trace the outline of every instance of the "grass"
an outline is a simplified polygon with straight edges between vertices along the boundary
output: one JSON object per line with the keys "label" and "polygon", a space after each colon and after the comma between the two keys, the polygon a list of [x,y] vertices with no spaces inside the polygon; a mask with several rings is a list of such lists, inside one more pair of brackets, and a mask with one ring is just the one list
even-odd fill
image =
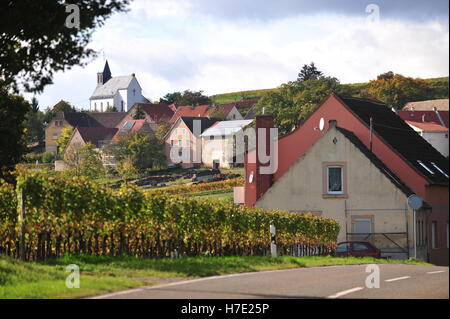
{"label": "grass", "polygon": [[[273,259],[269,257],[197,257],[170,259],[166,258],[150,259],[139,259],[127,256],[121,257],[101,257],[81,255],[74,255],[39,263],[27,263],[0,256],[0,299],[11,298],[74,298],[95,295],[139,286],[152,284],[155,278],[182,277],[201,277],[236,273],[304,267],[310,267],[334,265],[348,265],[378,263],[428,265],[427,263],[411,260],[392,260],[368,258],[300,257],[283,256]],[[80,289],[68,289],[65,285],[65,280],[68,274],[65,270],[68,264],[76,264],[81,268]]]}

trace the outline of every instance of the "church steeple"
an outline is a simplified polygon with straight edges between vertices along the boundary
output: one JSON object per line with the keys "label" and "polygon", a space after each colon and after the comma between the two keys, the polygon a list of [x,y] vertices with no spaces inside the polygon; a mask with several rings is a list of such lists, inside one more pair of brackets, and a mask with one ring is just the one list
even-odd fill
{"label": "church steeple", "polygon": [[106,60],[103,72],[101,72],[97,73],[97,85],[102,85],[112,78],[111,73],[109,66],[108,61]]}

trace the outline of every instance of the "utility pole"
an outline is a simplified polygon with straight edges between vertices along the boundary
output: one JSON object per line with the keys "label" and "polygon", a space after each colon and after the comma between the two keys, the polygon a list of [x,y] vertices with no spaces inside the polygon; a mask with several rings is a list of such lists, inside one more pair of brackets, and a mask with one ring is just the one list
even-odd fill
{"label": "utility pole", "polygon": [[274,225],[270,225],[270,229],[271,243],[271,256],[272,258],[276,258],[277,256],[276,236],[276,229]]}

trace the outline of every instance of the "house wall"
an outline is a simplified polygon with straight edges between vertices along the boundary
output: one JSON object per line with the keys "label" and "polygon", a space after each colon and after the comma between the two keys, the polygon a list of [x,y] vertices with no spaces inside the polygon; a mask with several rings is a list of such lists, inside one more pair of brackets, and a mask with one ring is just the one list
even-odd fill
{"label": "house wall", "polygon": [[244,119],[240,112],[238,111],[236,107],[233,107],[231,111],[228,113],[227,118],[227,119],[232,120],[242,120]]}
{"label": "house wall", "polygon": [[448,132],[421,132],[420,135],[437,150],[443,155],[446,157],[450,156],[449,155],[449,145]]}
{"label": "house wall", "polygon": [[[410,255],[412,255],[413,241],[412,212],[407,209],[406,204],[407,196],[399,189],[363,154],[343,135],[333,128],[313,145],[304,156],[291,166],[283,177],[278,180],[256,203],[257,207],[265,209],[275,209],[299,212],[312,212],[317,215],[334,219],[339,222],[341,228],[338,237],[338,241],[344,241],[348,239],[347,234],[352,232],[352,222],[355,217],[367,217],[373,219],[373,227],[372,232],[409,232],[409,243],[406,235],[399,235],[393,239],[404,247],[410,246]],[[344,181],[346,191],[344,195],[324,195],[324,184],[326,180],[324,163],[337,163],[345,166]],[[378,247],[392,252],[397,247],[381,236],[374,236],[374,244]],[[388,253],[384,255],[396,258],[407,258],[409,254],[400,254]],[[426,252],[421,250],[419,256],[426,260]],[[335,137],[337,141],[335,145],[333,141]]]}
{"label": "house wall", "polygon": [[108,106],[111,107],[115,105],[114,98],[109,98],[105,99],[99,99],[91,100],[90,103],[90,107],[91,111],[105,112],[107,110]]}
{"label": "house wall", "polygon": [[[142,89],[139,84],[136,78],[137,77],[133,77],[128,88],[127,92],[126,105],[126,109],[123,111],[127,111],[136,103],[140,103],[144,102],[144,100],[142,94]],[[133,95],[133,90],[135,90],[135,91]]]}
{"label": "house wall", "polygon": [[215,136],[213,140],[210,139],[210,137],[204,137],[201,139],[202,145],[202,162],[203,166],[213,168],[215,160],[219,161],[219,168],[230,168],[233,161],[233,151],[232,136],[223,137],[221,136]]}
{"label": "house wall", "polygon": [[86,144],[78,130],[76,129],[68,143],[66,147],[65,151],[67,151],[74,147],[77,148],[81,146]]}
{"label": "house wall", "polygon": [[[48,125],[45,130],[45,151],[47,152],[51,152],[56,153],[57,151],[57,146],[56,142],[59,137],[61,133],[62,129],[70,126],[69,123],[62,118],[54,117],[56,118],[52,119]],[[56,126],[56,121],[61,121],[63,122],[62,126]]]}
{"label": "house wall", "polygon": [[[182,154],[182,162],[180,163],[183,168],[189,168],[201,165],[202,154],[201,139],[196,137],[189,129],[183,121],[178,120],[176,125],[173,126],[171,130],[167,135],[165,141],[165,150],[167,162],[168,165],[179,164],[171,159],[171,151],[173,156],[177,156],[178,150],[179,150],[178,145],[180,139],[182,144],[181,148]],[[174,142],[174,146],[171,145],[171,140],[175,141]],[[194,150],[196,151],[194,155]]]}

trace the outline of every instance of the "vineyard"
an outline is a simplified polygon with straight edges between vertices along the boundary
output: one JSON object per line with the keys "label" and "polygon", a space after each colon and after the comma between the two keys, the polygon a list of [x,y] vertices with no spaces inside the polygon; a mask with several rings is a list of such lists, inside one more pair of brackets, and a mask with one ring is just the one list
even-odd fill
{"label": "vineyard", "polygon": [[177,195],[181,194],[208,191],[231,189],[237,186],[243,186],[245,178],[241,177],[231,179],[222,181],[195,184],[191,185],[180,185],[162,188],[159,188],[147,190],[147,194],[160,195]]}
{"label": "vineyard", "polygon": [[[266,211],[228,204],[210,202],[170,195],[145,193],[135,186],[127,184],[116,190],[99,185],[84,178],[65,179],[61,177],[50,177],[37,173],[30,173],[25,177],[19,175],[16,187],[0,181],[0,253],[19,258],[21,237],[23,240],[22,258],[26,260],[43,260],[47,258],[79,253],[103,256],[129,255],[139,257],[169,257],[175,250],[179,256],[202,256],[265,255],[270,245],[269,225],[274,224],[278,230],[277,243],[280,249],[287,254],[294,243],[308,249],[320,247],[322,253],[334,247],[339,229],[338,223],[330,219],[304,214],[276,211]],[[19,217],[20,203],[22,197],[25,211],[23,219]],[[24,194],[21,198],[18,194]]]}

